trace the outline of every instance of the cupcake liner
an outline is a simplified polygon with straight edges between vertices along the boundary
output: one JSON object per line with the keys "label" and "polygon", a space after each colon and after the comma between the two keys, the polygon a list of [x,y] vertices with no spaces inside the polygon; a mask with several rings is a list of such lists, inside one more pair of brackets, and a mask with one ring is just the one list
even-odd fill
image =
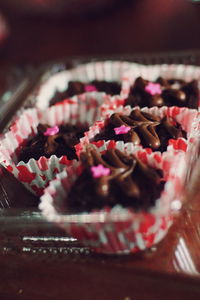
{"label": "cupcake liner", "polygon": [[103,101],[102,99],[103,95],[97,99],[93,97],[92,93],[89,95],[85,94],[85,95],[76,96],[58,105],[49,108],[44,112],[38,109],[29,109],[24,111],[21,116],[17,118],[10,128],[9,131],[2,136],[0,142],[0,160],[2,164],[9,171],[31,191],[37,195],[41,195],[42,191],[55,176],[55,175],[63,170],[65,166],[71,163],[65,155],[59,158],[54,155],[49,158],[41,157],[39,160],[31,159],[26,163],[22,161],[18,162],[18,156],[21,147],[26,144],[27,140],[37,134],[37,125],[40,123],[48,124],[51,126],[59,125],[65,123],[75,124],[79,123],[83,124],[87,123],[89,125],[93,123],[99,116],[99,101]]}
{"label": "cupcake liner", "polygon": [[174,171],[176,166],[185,163],[185,158],[184,153],[170,153],[158,154],[159,159],[153,159],[152,154],[149,155],[144,149],[134,153],[137,157],[141,157],[144,153],[147,159],[146,163],[151,166],[162,169],[167,180],[163,191],[159,199],[156,200],[156,204],[147,212],[142,211],[137,212],[130,208],[123,208],[119,205],[112,208],[107,207],[103,209],[94,211],[90,213],[84,212],[80,214],[62,214],[67,195],[72,185],[80,173],[80,162],[74,162],[72,166],[68,167],[54,179],[45,190],[40,203],[39,207],[47,220],[55,223],[66,231],[70,235],[78,239],[85,245],[90,247],[95,251],[99,253],[114,254],[119,254],[132,253],[146,249],[159,242],[166,234],[172,222],[173,210],[180,209],[181,203],[177,197],[182,190],[182,184],[185,168],[179,168],[178,172]]}
{"label": "cupcake liner", "polygon": [[[130,90],[130,89],[136,78],[140,76],[150,81],[154,81],[160,76],[166,79],[172,79],[172,78],[185,80],[187,82],[191,81],[195,79],[199,82],[200,78],[200,67],[192,65],[175,64],[167,65],[169,64],[153,65],[149,65],[131,64],[130,62],[129,66],[122,79],[124,83],[124,86],[126,86],[126,94],[129,94]],[[200,82],[199,84],[199,89],[200,87]],[[199,107],[200,105],[200,100],[199,102]]]}
{"label": "cupcake liner", "polygon": [[[139,110],[144,112],[151,113],[156,116],[163,118],[164,116],[168,116],[181,125],[183,130],[185,130],[187,134],[187,140],[183,138],[179,138],[176,140],[172,140],[174,139],[169,140],[169,145],[167,149],[171,149],[178,150],[187,151],[188,145],[195,138],[197,130],[197,125],[199,122],[199,114],[197,110],[193,109],[184,108],[176,107],[168,107],[164,106],[160,108],[156,107],[148,108],[146,107]],[[108,118],[115,112],[117,112],[123,115],[129,115],[132,110],[138,109],[137,107],[133,108],[129,106],[120,106],[115,110],[110,110],[106,116],[106,118],[95,122],[89,129],[89,131],[85,132],[85,136],[80,139],[80,143],[75,146],[78,157],[81,152],[87,144],[92,143],[98,148],[104,147],[104,145],[108,143],[112,148],[113,144],[117,149],[122,142],[117,142],[113,140],[107,142],[102,140],[95,142],[91,142],[95,135],[101,132],[105,125]],[[126,148],[130,148],[132,152],[139,147],[132,144],[134,143],[126,143]],[[151,149],[148,151],[152,151]]]}
{"label": "cupcake liner", "polygon": [[122,79],[123,75],[127,70],[129,63],[120,61],[100,61],[98,62],[93,62],[80,65],[70,70],[60,72],[51,76],[49,79],[43,82],[37,93],[35,97],[35,106],[41,109],[44,109],[49,106],[49,102],[54,95],[56,91],[63,92],[67,89],[69,81],[74,81],[89,82],[93,80],[97,80],[114,81],[122,82],[121,95],[127,95],[128,85],[127,81],[124,82],[124,85]]}
{"label": "cupcake liner", "polygon": [[[100,109],[100,114],[101,118],[105,119],[105,118],[113,113],[118,111],[118,109],[121,110],[124,105],[126,97],[122,97],[121,95],[116,95],[118,96],[113,96],[109,98],[105,99],[105,100],[101,106]],[[137,108],[139,108],[138,106]]]}
{"label": "cupcake liner", "polygon": [[93,124],[96,120],[100,119],[100,108],[101,104],[108,100],[109,96],[104,93],[91,92],[75,96],[69,99],[66,99],[62,102],[57,103],[57,104],[51,107],[47,108],[47,111],[50,111],[48,115],[44,114],[43,110],[39,110],[40,114],[41,122],[45,122],[53,126],[57,123],[59,124],[70,121],[70,125],[71,124],[77,123],[77,119],[81,123],[88,123],[89,125]]}

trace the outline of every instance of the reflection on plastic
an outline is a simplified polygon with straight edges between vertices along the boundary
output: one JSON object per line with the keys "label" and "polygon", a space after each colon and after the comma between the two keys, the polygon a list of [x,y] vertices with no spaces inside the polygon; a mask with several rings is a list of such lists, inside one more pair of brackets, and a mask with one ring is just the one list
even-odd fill
{"label": "reflection on plastic", "polygon": [[175,256],[173,262],[175,269],[179,272],[181,271],[187,274],[195,275],[199,275],[199,273],[197,269],[196,268],[191,256],[184,239],[181,237],[180,236],[179,242],[176,248],[174,256]]}

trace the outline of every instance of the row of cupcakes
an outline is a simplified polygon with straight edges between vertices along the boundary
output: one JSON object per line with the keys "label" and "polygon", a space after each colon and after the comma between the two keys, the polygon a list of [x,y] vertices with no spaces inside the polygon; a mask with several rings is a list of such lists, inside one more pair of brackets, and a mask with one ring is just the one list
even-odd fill
{"label": "row of cupcakes", "polygon": [[[81,151],[85,149],[86,145],[91,143],[102,152],[106,147],[120,149],[122,144],[128,149],[133,152],[144,148],[147,153],[162,151],[188,151],[192,140],[196,133],[194,120],[198,120],[198,111],[186,108],[170,107],[157,108],[157,107],[137,109],[129,107],[118,107],[117,112],[113,111],[105,118],[101,118],[100,104],[105,100],[105,95],[101,94],[102,97],[95,98],[92,93],[76,96],[57,105],[50,107],[45,111],[34,108],[25,110],[13,123],[8,131],[1,138],[0,156],[1,162],[8,170],[30,190],[38,195],[42,194],[44,189],[57,173],[61,172],[70,161],[79,157]],[[106,101],[108,101],[108,95],[106,95]]]}
{"label": "row of cupcakes", "polygon": [[[112,253],[123,253],[132,252],[149,247],[160,240],[166,233],[171,223],[172,213],[171,209],[174,204],[178,207],[174,197],[181,191],[185,169],[185,151],[189,152],[193,141],[196,136],[196,126],[199,116],[197,110],[184,107],[164,107],[160,108],[154,107],[141,109],[122,106],[124,97],[122,95],[114,96],[96,92],[91,85],[93,78],[90,78],[90,87],[91,91],[65,100],[45,110],[36,108],[25,110],[21,116],[14,122],[7,133],[1,138],[1,161],[7,169],[11,172],[32,191],[39,195],[44,192],[40,206],[48,220],[54,221],[63,227],[71,234],[99,252]],[[154,195],[153,205],[145,209],[132,208],[116,205],[109,207],[96,207],[97,211],[88,213],[86,205],[84,213],[69,211],[64,215],[63,203],[66,203],[69,190],[75,181],[79,179],[82,163],[70,159],[75,159],[83,154],[95,152],[97,156],[108,155],[119,159],[124,166],[124,161],[135,162],[140,170],[150,168],[149,173],[153,172],[151,168],[157,169],[158,174],[153,175],[153,179],[158,178],[156,182],[166,182],[158,194]],[[177,139],[173,139],[173,134],[169,146],[165,145],[162,153],[150,150],[150,146],[146,142],[149,136],[159,138],[163,136],[163,128],[159,135],[154,129],[164,123],[170,134],[176,129],[182,136]],[[113,177],[113,165],[108,166],[108,161],[103,161],[102,157],[96,160],[104,163],[98,164],[94,159],[94,165],[89,165],[89,174],[91,174],[92,167],[96,168],[100,166],[100,177],[93,176],[89,185]],[[105,134],[98,140],[93,139],[108,125],[110,119],[115,119],[111,129],[117,139],[105,141]],[[62,144],[61,148],[70,148],[71,154],[59,152],[60,143]],[[137,143],[126,139],[130,134],[136,138]],[[53,94],[43,102],[48,103]],[[42,144],[42,152],[36,148]],[[26,158],[20,161],[24,154]],[[57,78],[63,74],[56,74]],[[79,137],[83,137],[79,144]],[[151,83],[155,86],[159,83]],[[124,139],[118,139],[120,135]],[[108,111],[104,108],[109,106]],[[145,143],[141,146],[143,139]],[[38,156],[34,157],[36,151]],[[57,152],[53,153],[56,147]],[[68,128],[64,128],[67,123]],[[74,142],[74,133],[76,137]]]}
{"label": "row of cupcakes", "polygon": [[[198,93],[200,74],[200,67],[189,65],[169,65],[165,64],[157,65],[144,65],[121,61],[104,61],[102,62],[93,62],[79,65],[73,69],[56,73],[48,78],[44,75],[44,80],[33,96],[33,105],[41,109],[44,109],[49,106],[72,96],[86,92],[104,92],[110,95],[119,95],[123,104],[133,106],[138,105],[141,107],[146,106],[150,107],[155,105],[160,106],[167,105],[195,108],[199,107],[199,100]],[[145,88],[148,83],[148,81],[159,84],[160,90],[157,95],[154,88],[155,95],[151,96],[145,92]],[[141,103],[141,97],[143,100]]]}
{"label": "row of cupcakes", "polygon": [[[47,219],[54,222],[69,234],[79,239],[82,243],[100,253],[132,253],[146,249],[159,242],[166,234],[172,222],[174,210],[179,210],[181,206],[181,199],[183,191],[184,180],[187,162],[185,152],[189,153],[192,146],[194,120],[198,114],[196,110],[173,107],[169,108],[133,109],[128,108],[129,113],[139,116],[139,121],[152,124],[152,119],[146,121],[146,118],[156,117],[155,121],[159,123],[166,115],[175,122],[182,123],[184,128],[187,132],[190,143],[182,138],[171,140],[171,144],[165,152],[153,151],[150,147],[144,148],[140,145],[135,146],[133,142],[129,142],[100,139],[96,141],[93,139],[102,133],[105,138],[105,126],[116,116],[116,112],[105,120],[98,121],[90,129],[76,146],[77,154],[80,160],[68,167],[52,181],[41,198],[40,208]],[[129,125],[116,124],[111,128],[107,131],[114,131],[116,136],[123,136],[132,130],[129,119]],[[141,135],[137,132],[139,138],[143,139],[143,130]],[[150,115],[149,110],[155,113]],[[155,136],[150,131],[151,137]]]}

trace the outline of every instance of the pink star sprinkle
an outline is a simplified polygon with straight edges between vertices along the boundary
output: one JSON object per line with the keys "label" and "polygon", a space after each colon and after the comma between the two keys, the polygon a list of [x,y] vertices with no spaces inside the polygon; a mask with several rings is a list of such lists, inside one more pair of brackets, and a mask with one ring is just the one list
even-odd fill
{"label": "pink star sprinkle", "polygon": [[54,127],[47,128],[47,129],[44,133],[45,136],[51,136],[57,134],[59,131],[59,127],[58,126],[54,126]]}
{"label": "pink star sprinkle", "polygon": [[150,82],[146,85],[145,90],[145,91],[151,94],[152,95],[160,94],[159,95],[162,93],[161,87],[159,83],[154,83]]}
{"label": "pink star sprinkle", "polygon": [[91,171],[94,178],[98,178],[102,176],[106,176],[110,174],[110,170],[109,168],[105,168],[102,164],[99,164],[99,165],[91,167]]}
{"label": "pink star sprinkle", "polygon": [[131,127],[123,125],[122,126],[114,128],[115,134],[117,135],[121,134],[125,134],[132,129],[131,128]]}
{"label": "pink star sprinkle", "polygon": [[85,86],[85,92],[93,92],[97,91],[96,87],[94,85],[90,84],[89,84]]}

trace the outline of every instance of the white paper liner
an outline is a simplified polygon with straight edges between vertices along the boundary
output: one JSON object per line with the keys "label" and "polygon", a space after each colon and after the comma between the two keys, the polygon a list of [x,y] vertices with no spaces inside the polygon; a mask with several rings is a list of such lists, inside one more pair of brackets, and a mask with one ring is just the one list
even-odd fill
{"label": "white paper liner", "polygon": [[49,181],[53,179],[57,173],[61,172],[65,166],[71,163],[65,156],[58,158],[54,155],[48,159],[42,156],[37,162],[35,159],[30,159],[28,163],[18,162],[19,148],[23,146],[29,138],[37,134],[37,125],[40,123],[46,124],[53,126],[68,123],[73,125],[79,123],[91,125],[99,116],[99,103],[103,101],[105,94],[99,94],[97,99],[93,93],[88,93],[80,96],[75,96],[69,100],[64,101],[63,103],[49,108],[44,111],[37,109],[29,109],[24,111],[20,117],[18,117],[12,125],[7,133],[1,137],[0,144],[0,162],[20,181],[30,190],[40,196],[44,188],[48,185]]}
{"label": "white paper liner", "polygon": [[[39,206],[43,214],[49,222],[54,222],[65,230],[69,234],[77,238],[84,244],[90,247],[97,252],[111,254],[131,253],[146,249],[158,242],[165,236],[172,222],[173,209],[181,209],[181,203],[178,197],[182,189],[183,180],[185,172],[185,156],[183,152],[157,153],[158,159],[153,158],[152,154],[149,156],[145,149],[134,153],[139,158],[143,157],[143,152],[147,159],[145,163],[156,168],[161,168],[167,181],[161,194],[160,199],[156,200],[156,205],[147,212],[135,212],[133,209],[123,208],[119,205],[111,209],[106,208],[89,213],[85,212],[80,214],[66,215],[60,214],[66,202],[67,194],[78,175],[80,163],[76,161],[72,166],[68,167],[51,182],[49,186],[45,190],[44,194],[41,198],[41,202]],[[177,165],[183,166],[176,172]],[[124,149],[126,153],[130,154],[130,152]]]}
{"label": "white paper liner", "polygon": [[38,91],[35,100],[35,106],[41,109],[44,109],[49,106],[49,103],[56,91],[63,92],[67,89],[69,81],[74,81],[89,82],[95,80],[116,81],[122,83],[121,93],[119,94],[126,96],[127,94],[127,82],[126,79],[124,84],[122,79],[129,66],[129,62],[119,61],[100,61],[96,62],[92,62],[84,64],[79,65],[71,70],[63,71],[53,75],[47,80],[42,84]]}
{"label": "white paper liner", "polygon": [[[197,110],[193,109],[184,108],[176,107],[168,107],[164,106],[160,108],[156,107],[149,108],[145,107],[140,110],[146,112],[162,118],[165,116],[168,116],[181,125],[182,129],[187,132],[187,140],[183,138],[179,138],[176,140],[172,140],[174,139],[169,140],[169,145],[166,150],[173,148],[175,150],[183,150],[184,152],[188,150],[188,146],[192,141],[196,134],[195,124],[199,124],[199,114]],[[129,106],[120,106],[115,110],[109,110],[106,118],[95,122],[95,124],[90,127],[89,131],[85,132],[85,136],[80,139],[80,143],[75,146],[78,157],[80,153],[83,150],[85,145],[89,144],[96,135],[101,132],[105,125],[106,120],[115,112],[117,112],[123,115],[130,115],[131,111],[139,108],[132,108]],[[101,140],[97,142],[91,142],[99,148],[103,147],[106,142]],[[133,150],[138,148],[132,143],[126,143],[126,147]],[[120,144],[120,142],[110,141],[111,147],[115,144],[117,148]]]}
{"label": "white paper liner", "polygon": [[[192,65],[174,64],[149,65],[133,64],[130,63],[127,72],[125,72],[123,77],[122,79],[126,88],[126,94],[129,94],[131,86],[132,86],[136,78],[140,76],[147,80],[151,81],[155,81],[158,77],[162,77],[166,79],[181,79],[187,81],[185,82],[189,82],[196,79],[198,82],[199,90],[200,88],[200,67]],[[200,101],[199,104],[200,106]]]}

